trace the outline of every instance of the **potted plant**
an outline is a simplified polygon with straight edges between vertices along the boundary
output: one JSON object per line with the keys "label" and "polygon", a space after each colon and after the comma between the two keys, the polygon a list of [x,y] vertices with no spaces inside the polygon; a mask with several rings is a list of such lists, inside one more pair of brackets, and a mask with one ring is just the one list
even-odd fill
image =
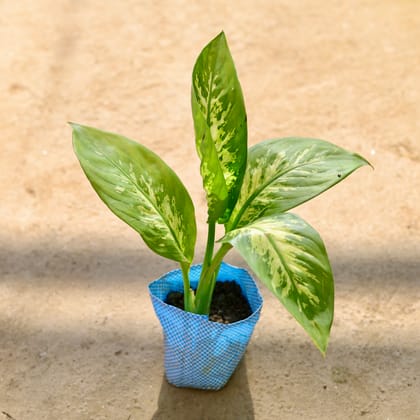
{"label": "potted plant", "polygon": [[[262,300],[255,282],[245,270],[222,263],[223,259],[232,247],[236,248],[252,270],[303,327],[321,352],[325,353],[333,320],[334,298],[333,276],[325,247],[318,233],[300,217],[287,211],[318,195],[344,179],[359,167],[369,164],[364,158],[325,141],[306,138],[270,139],[247,149],[247,120],[242,91],[223,31],[202,50],[193,68],[191,100],[197,152],[201,162],[200,170],[208,206],[208,237],[203,263],[192,267],[196,237],[196,223],[193,203],[185,187],[175,173],[151,150],[125,137],[78,124],[72,124],[74,150],[87,177],[99,196],[114,213],[138,232],[150,249],[162,256],[179,262],[180,268],[151,283],[149,289],[154,307],[164,330],[165,346],[165,368],[168,381],[178,386],[219,389],[227,382],[243,354],[261,310]],[[222,288],[232,286],[238,299],[250,306],[241,318],[229,323],[219,308],[214,309],[223,323],[208,320],[219,281]],[[224,226],[225,234],[215,242],[216,223]],[[182,302],[167,302],[171,297]]]}

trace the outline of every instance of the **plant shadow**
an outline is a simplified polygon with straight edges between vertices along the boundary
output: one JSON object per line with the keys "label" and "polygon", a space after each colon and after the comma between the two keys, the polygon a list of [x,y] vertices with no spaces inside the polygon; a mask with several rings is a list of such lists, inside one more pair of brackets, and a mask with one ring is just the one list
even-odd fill
{"label": "plant shadow", "polygon": [[158,407],[152,418],[154,420],[183,419],[202,419],[213,420],[227,418],[234,418],[247,420],[251,420],[255,419],[252,399],[248,383],[245,356],[240,363],[230,380],[225,387],[218,391],[209,391],[186,388],[178,388],[168,383],[165,377],[163,377],[158,400]]}

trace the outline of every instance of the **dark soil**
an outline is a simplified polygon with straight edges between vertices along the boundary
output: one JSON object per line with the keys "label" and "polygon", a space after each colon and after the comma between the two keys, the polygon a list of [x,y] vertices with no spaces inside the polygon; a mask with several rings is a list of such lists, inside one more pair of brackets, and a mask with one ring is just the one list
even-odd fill
{"label": "dark soil", "polygon": [[[235,281],[226,281],[224,282],[216,282],[210,309],[209,320],[215,322],[227,324],[239,321],[246,318],[251,315],[252,311],[249,304],[240,287]],[[170,292],[164,302],[171,305],[184,310],[184,293],[178,292]]]}

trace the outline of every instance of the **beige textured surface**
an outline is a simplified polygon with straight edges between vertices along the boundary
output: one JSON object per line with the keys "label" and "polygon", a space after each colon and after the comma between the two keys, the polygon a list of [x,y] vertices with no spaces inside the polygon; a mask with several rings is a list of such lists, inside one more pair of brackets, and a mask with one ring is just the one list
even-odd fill
{"label": "beige textured surface", "polygon": [[[0,133],[0,419],[31,420],[55,419],[129,420],[146,419],[420,419],[420,2],[412,0],[356,1],[216,1],[211,2],[165,1],[104,1],[8,0],[0,2]],[[113,216],[97,198],[82,174],[71,148],[70,120],[131,136],[159,153],[178,173],[191,192],[199,213],[203,204],[189,105],[190,76],[194,60],[201,48],[223,28],[227,34],[246,99],[251,144],[270,137],[297,135],[324,138],[362,154],[372,161],[376,171],[364,168],[323,196],[295,210],[321,232],[329,251],[336,278],[336,317],[327,358],[323,359],[303,332],[266,291],[264,310],[243,363],[225,390],[215,393],[175,389],[163,380],[162,336],[147,295],[147,283],[175,265],[153,255],[129,228]],[[201,211],[197,262],[204,247],[204,215]],[[233,253],[227,260],[240,265],[240,258]]]}

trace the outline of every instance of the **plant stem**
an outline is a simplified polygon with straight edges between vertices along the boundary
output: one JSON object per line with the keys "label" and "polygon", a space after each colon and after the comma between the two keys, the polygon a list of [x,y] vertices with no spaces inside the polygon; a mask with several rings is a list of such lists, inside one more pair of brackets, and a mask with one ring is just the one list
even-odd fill
{"label": "plant stem", "polygon": [[193,291],[190,289],[189,272],[190,264],[180,263],[183,277],[184,295],[184,310],[188,312],[195,312],[195,308],[194,295]]}
{"label": "plant stem", "polygon": [[211,302],[216,281],[221,262],[226,254],[233,246],[225,242],[219,249],[210,263],[205,267],[203,266],[195,298],[195,305],[196,313],[209,315]]}
{"label": "plant stem", "polygon": [[203,273],[205,269],[209,266],[210,266],[213,255],[215,238],[215,230],[216,226],[215,222],[209,222],[208,225],[208,232],[206,249],[204,258],[203,262],[202,271],[200,278],[200,282],[203,277]]}
{"label": "plant stem", "polygon": [[[227,253],[232,247],[233,246],[229,243],[224,243],[217,252],[213,259],[213,260],[209,268],[209,269],[217,274],[219,268],[222,261],[224,257]],[[217,268],[217,273],[216,271]]]}

